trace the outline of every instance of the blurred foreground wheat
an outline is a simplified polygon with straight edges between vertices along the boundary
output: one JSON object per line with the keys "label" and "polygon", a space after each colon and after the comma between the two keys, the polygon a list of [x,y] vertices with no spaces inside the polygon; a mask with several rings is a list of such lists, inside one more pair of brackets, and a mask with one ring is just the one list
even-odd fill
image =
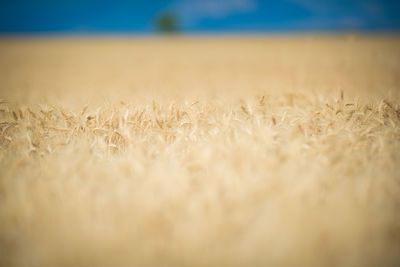
{"label": "blurred foreground wheat", "polygon": [[[0,46],[1,67],[5,74],[1,92],[0,117],[0,264],[6,266],[396,266],[400,261],[400,105],[398,97],[400,56],[398,39],[362,38],[355,43],[340,39],[261,39],[236,40],[178,40],[116,41],[98,40],[24,41],[3,40]],[[103,87],[98,80],[109,85]]]}

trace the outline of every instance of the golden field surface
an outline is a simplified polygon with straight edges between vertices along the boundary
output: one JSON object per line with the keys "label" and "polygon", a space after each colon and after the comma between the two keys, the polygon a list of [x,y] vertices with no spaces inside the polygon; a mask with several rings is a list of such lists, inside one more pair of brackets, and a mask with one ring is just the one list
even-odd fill
{"label": "golden field surface", "polygon": [[0,266],[399,266],[400,256],[400,38],[388,36],[316,36],[224,37],[0,38]]}

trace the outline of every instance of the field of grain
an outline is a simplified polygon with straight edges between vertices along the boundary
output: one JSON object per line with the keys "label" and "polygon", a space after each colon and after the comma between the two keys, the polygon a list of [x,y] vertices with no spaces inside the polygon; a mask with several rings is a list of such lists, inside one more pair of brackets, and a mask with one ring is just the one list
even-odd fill
{"label": "field of grain", "polygon": [[400,256],[400,38],[388,36],[309,36],[231,37],[210,37],[18,38],[0,38],[0,266],[302,266],[399,266]]}

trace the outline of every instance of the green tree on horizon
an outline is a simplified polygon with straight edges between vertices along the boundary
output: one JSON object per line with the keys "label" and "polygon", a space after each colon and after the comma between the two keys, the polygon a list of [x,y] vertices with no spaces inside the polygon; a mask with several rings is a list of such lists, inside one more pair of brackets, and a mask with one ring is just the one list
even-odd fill
{"label": "green tree on horizon", "polygon": [[170,12],[165,12],[156,17],[155,21],[155,25],[158,32],[165,33],[169,34],[178,32],[178,20],[176,15]]}

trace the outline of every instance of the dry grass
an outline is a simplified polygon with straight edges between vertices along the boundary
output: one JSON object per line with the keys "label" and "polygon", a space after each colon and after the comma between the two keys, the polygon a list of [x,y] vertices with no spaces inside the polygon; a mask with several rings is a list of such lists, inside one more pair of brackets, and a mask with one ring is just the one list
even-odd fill
{"label": "dry grass", "polygon": [[0,265],[5,266],[396,266],[400,261],[400,48],[400,39],[393,37],[331,37],[212,38],[162,39],[112,39],[1,40],[0,45],[1,96],[0,116]]}

